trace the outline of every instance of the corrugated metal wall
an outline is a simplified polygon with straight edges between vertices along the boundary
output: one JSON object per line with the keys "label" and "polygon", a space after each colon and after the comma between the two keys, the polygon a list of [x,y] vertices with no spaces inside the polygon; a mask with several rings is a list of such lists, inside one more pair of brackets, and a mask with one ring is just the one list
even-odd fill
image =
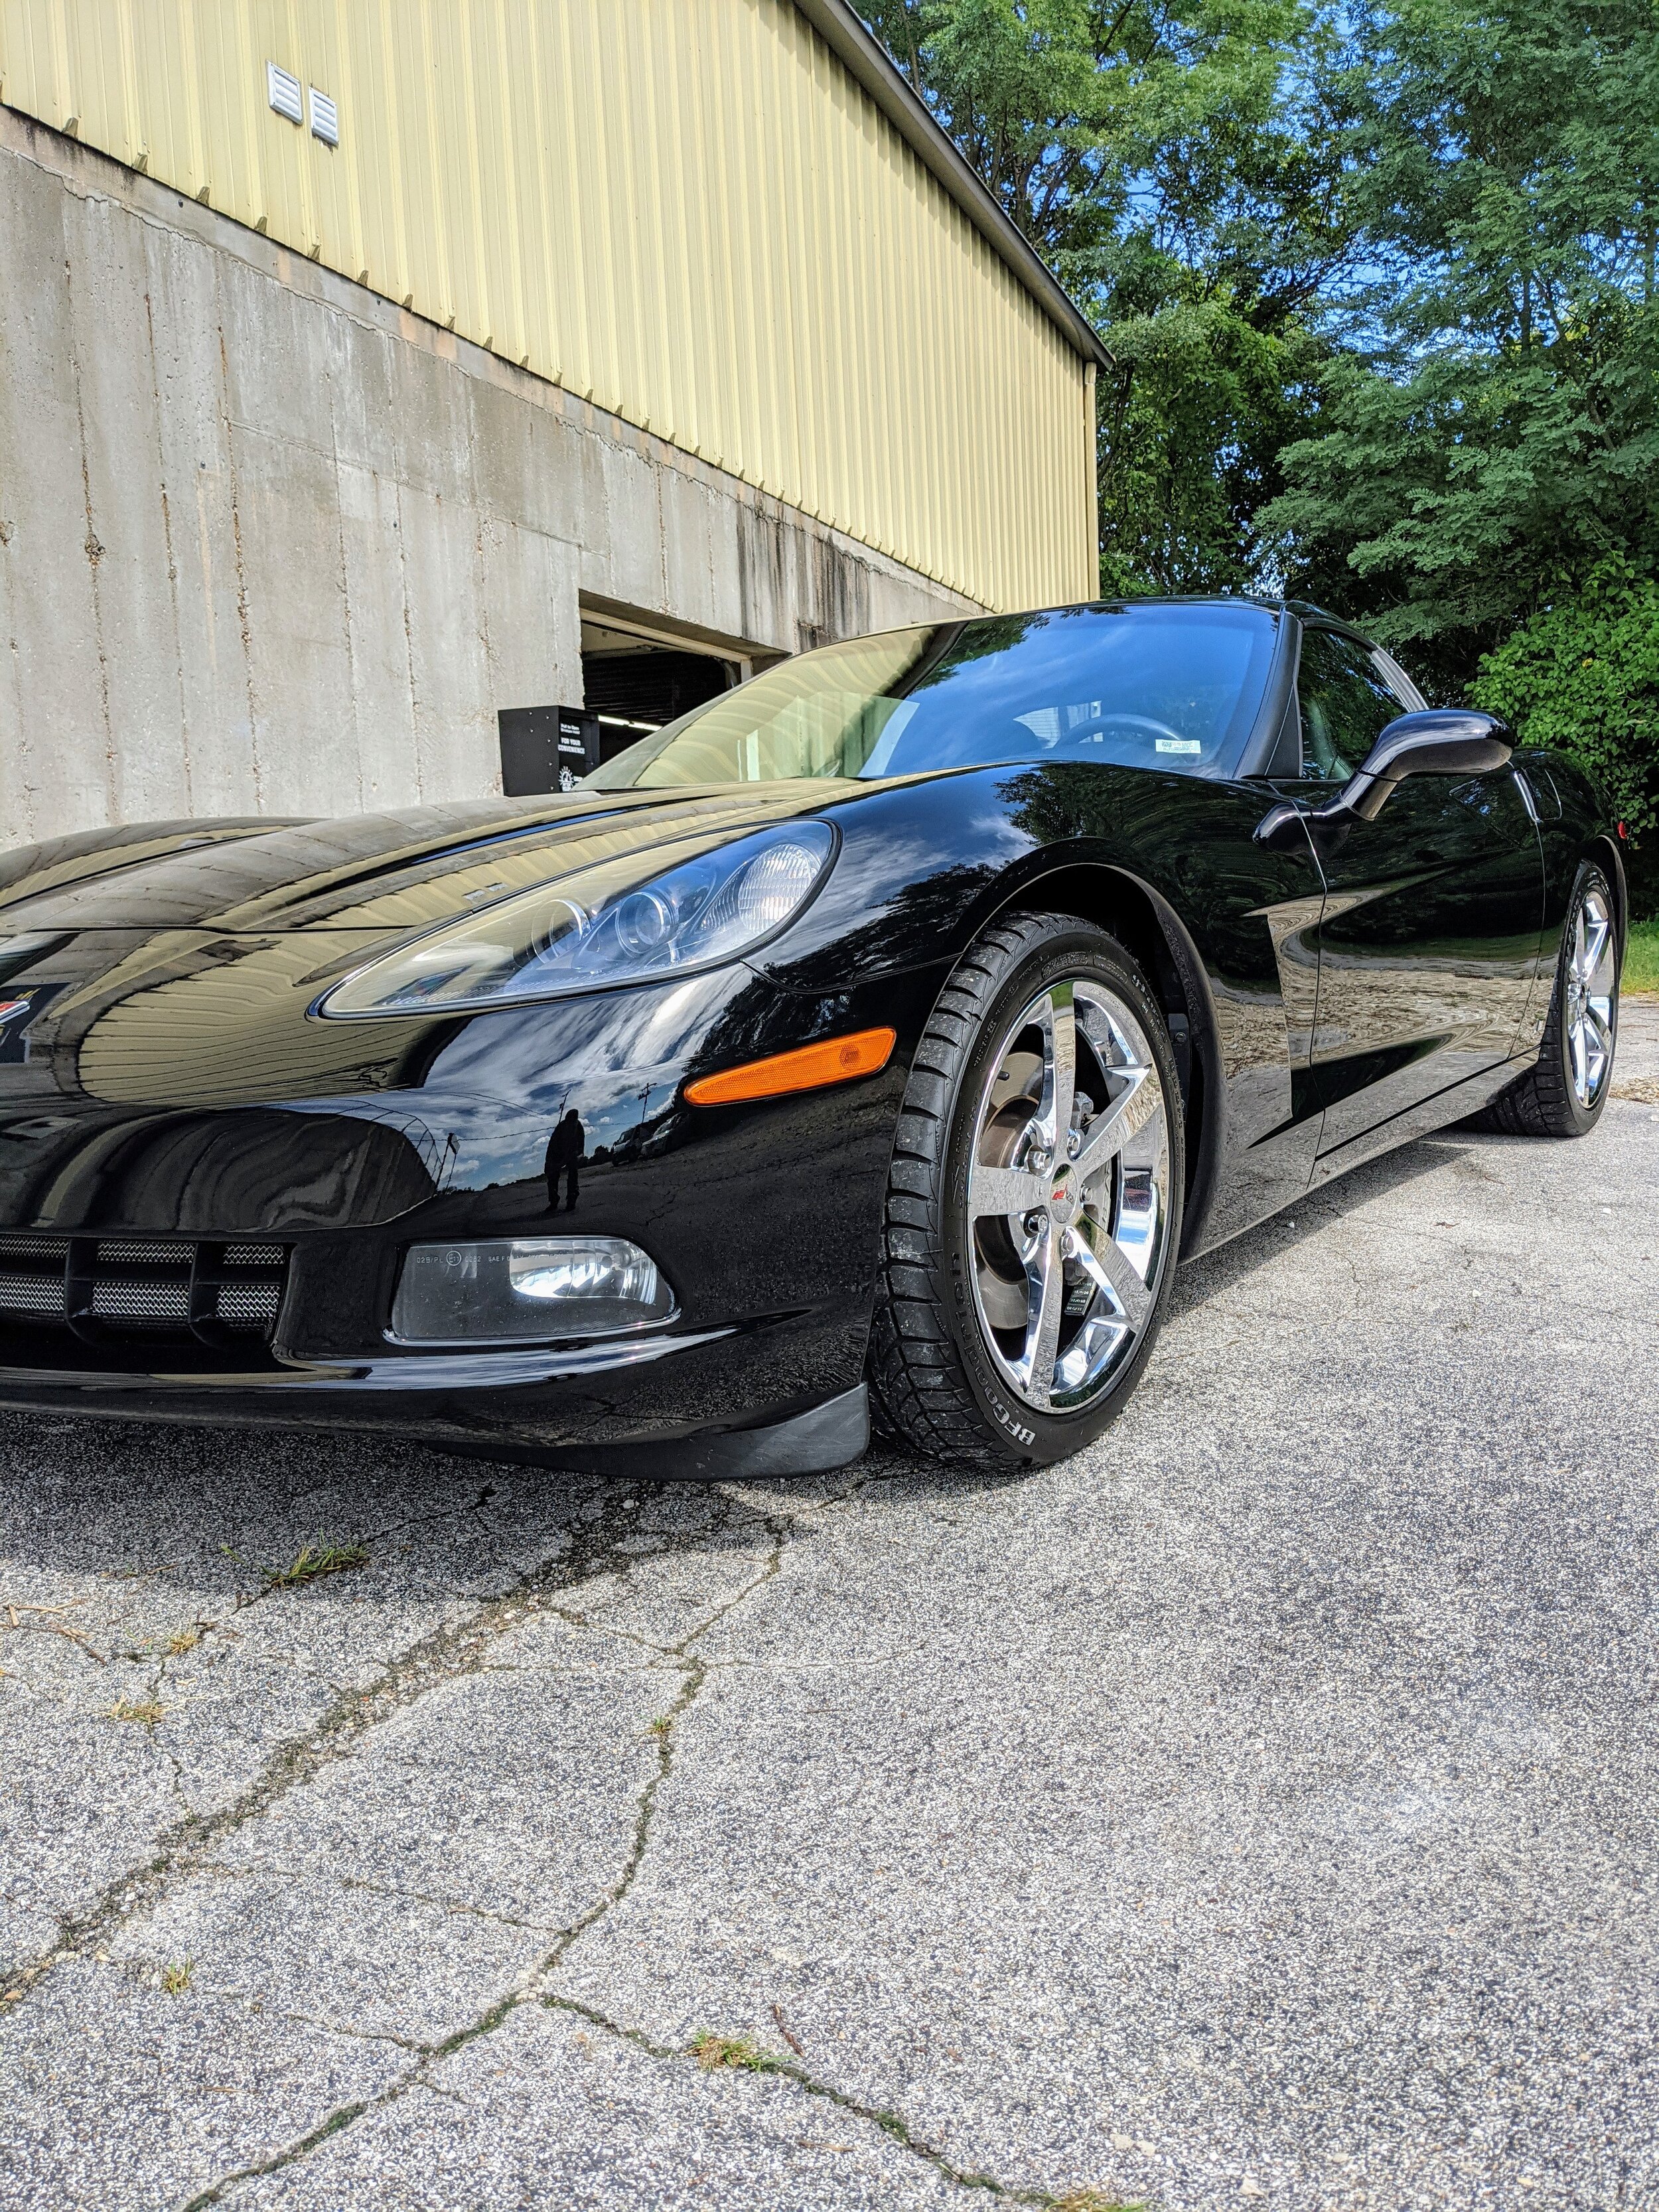
{"label": "corrugated metal wall", "polygon": [[[1085,367],[1070,343],[787,0],[0,0],[0,98],[735,474],[983,604],[1001,609],[1091,595],[1096,589],[1093,440]],[[335,98],[341,114],[336,152],[267,106],[267,60]]]}

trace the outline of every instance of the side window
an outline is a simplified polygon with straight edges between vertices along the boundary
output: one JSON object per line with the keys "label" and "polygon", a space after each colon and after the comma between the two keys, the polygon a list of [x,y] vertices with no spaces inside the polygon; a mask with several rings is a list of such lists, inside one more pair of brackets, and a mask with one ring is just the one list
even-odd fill
{"label": "side window", "polygon": [[1345,781],[1357,769],[1383,727],[1405,709],[1366,650],[1356,642],[1328,631],[1309,629],[1303,636],[1297,684],[1302,730],[1304,776]]}

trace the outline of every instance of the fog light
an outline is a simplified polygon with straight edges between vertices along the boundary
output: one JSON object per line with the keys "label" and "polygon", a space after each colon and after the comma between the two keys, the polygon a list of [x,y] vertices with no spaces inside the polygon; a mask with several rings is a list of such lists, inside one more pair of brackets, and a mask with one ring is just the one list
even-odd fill
{"label": "fog light", "polygon": [[584,1237],[535,1238],[415,1245],[405,1257],[392,1310],[391,1334],[397,1341],[412,1345],[503,1344],[623,1332],[667,1319],[674,1310],[673,1297],[653,1260],[635,1244],[621,1238]]}

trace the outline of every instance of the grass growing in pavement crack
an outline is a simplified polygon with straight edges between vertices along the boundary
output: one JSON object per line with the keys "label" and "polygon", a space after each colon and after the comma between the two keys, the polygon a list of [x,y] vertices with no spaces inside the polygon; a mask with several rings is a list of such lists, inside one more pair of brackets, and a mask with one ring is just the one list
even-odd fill
{"label": "grass growing in pavement crack", "polygon": [[744,2039],[722,2036],[710,2032],[702,2032],[694,2038],[690,2048],[701,2067],[708,2071],[730,2067],[754,2072],[786,2071],[790,2063]]}
{"label": "grass growing in pavement crack", "polygon": [[638,2030],[623,2027],[581,2001],[548,1993],[541,2001],[547,2008],[567,2012],[661,2061],[692,2058],[705,2070],[732,2069],[787,2079],[801,2090],[877,2127],[907,2151],[930,2164],[944,2179],[960,2187],[983,2191],[1005,2203],[1042,2208],[1047,2212],[1150,2212],[1145,2204],[1128,2204],[1088,2187],[1057,2196],[1047,2191],[1005,2184],[987,2172],[960,2167],[934,2146],[915,2136],[901,2113],[868,2105],[813,2075],[799,2060],[765,2050],[748,2039],[702,2031],[684,2047],[658,2043]]}
{"label": "grass growing in pavement crack", "polygon": [[117,1721],[137,1723],[151,1728],[161,1720],[167,1709],[159,1699],[152,1696],[143,1699],[120,1698],[108,1709],[107,1717]]}
{"label": "grass growing in pavement crack", "polygon": [[[368,1547],[358,1540],[336,1542],[313,1538],[304,1542],[291,1561],[283,1567],[260,1567],[264,1592],[301,1586],[319,1578],[361,1568],[369,1562]],[[238,1565],[244,1564],[230,1547],[221,1546],[222,1552]]]}

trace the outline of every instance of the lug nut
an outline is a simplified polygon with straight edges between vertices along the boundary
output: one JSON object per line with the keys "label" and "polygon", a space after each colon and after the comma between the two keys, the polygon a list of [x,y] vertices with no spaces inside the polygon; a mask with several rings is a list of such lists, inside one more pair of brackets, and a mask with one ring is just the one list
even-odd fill
{"label": "lug nut", "polygon": [[1027,1233],[1034,1236],[1042,1232],[1045,1217],[1041,1210],[1035,1210],[1025,1216],[1024,1225]]}

